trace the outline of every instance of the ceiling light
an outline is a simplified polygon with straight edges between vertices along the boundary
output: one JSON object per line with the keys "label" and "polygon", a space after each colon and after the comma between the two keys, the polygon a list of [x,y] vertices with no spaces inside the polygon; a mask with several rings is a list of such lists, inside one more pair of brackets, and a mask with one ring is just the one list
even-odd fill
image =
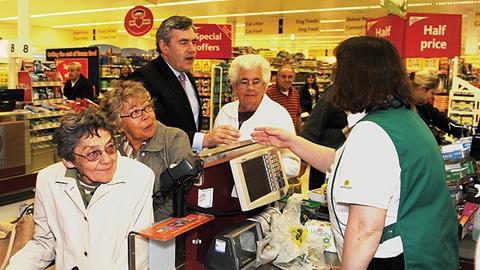
{"label": "ceiling light", "polygon": [[0,18],[0,21],[5,21],[14,20],[18,20],[18,17],[3,17],[5,18]]}

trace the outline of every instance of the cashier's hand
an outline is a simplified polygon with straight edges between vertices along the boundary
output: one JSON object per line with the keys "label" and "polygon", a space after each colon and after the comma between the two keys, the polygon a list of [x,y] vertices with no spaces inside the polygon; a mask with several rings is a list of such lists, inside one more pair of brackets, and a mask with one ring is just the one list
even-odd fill
{"label": "cashier's hand", "polygon": [[290,147],[290,145],[295,139],[296,135],[285,130],[277,128],[263,127],[257,127],[251,134],[253,140],[261,144],[265,145],[269,145],[281,148],[286,148]]}
{"label": "cashier's hand", "polygon": [[203,147],[214,147],[218,145],[226,145],[234,143],[238,141],[240,137],[240,133],[238,129],[232,126],[228,125],[221,125],[205,134],[203,141]]}

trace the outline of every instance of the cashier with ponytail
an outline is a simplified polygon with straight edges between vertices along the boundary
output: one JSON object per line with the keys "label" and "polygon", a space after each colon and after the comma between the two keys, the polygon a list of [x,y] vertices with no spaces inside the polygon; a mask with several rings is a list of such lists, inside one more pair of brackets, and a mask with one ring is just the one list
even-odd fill
{"label": "cashier with ponytail", "polygon": [[328,92],[326,98],[341,109],[350,113],[348,120],[351,131],[342,147],[337,150],[318,145],[285,131],[269,128],[257,128],[251,137],[260,143],[288,148],[314,167],[324,172],[330,171],[327,194],[330,218],[332,224],[336,246],[342,262],[342,270],[383,269],[412,269],[451,270],[458,269],[458,222],[445,180],[444,164],[438,147],[431,133],[413,108],[414,104],[407,76],[402,62],[394,46],[386,39],[368,36],[345,39],[336,49],[337,71],[332,90]]}

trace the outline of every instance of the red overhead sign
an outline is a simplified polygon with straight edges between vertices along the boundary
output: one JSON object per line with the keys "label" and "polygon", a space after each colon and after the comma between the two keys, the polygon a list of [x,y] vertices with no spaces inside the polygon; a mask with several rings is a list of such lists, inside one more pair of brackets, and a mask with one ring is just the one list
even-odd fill
{"label": "red overhead sign", "polygon": [[404,25],[404,21],[401,17],[394,15],[390,15],[374,19],[368,19],[366,24],[366,35],[373,36],[382,37],[387,39],[391,41],[397,49],[400,56],[403,57],[403,45]]}
{"label": "red overhead sign", "polygon": [[134,36],[140,36],[144,35],[149,32],[152,28],[154,23],[153,15],[151,11],[147,8],[143,6],[136,6],[129,10],[125,16],[124,21],[124,27],[128,33]]}
{"label": "red overhead sign", "polygon": [[407,13],[404,43],[404,57],[452,57],[460,55],[461,45],[461,32],[462,14],[437,14],[415,13]]}
{"label": "red overhead sign", "polygon": [[196,51],[197,49],[196,58],[199,59],[227,59],[231,58],[232,42],[232,28],[230,24],[195,24],[197,34]]}

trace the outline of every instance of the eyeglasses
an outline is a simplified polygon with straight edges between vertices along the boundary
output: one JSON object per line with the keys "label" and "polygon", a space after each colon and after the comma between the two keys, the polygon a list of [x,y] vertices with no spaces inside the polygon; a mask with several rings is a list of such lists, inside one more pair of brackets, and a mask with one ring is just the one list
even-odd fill
{"label": "eyeglasses", "polygon": [[74,152],[74,154],[87,160],[92,162],[95,161],[99,160],[101,157],[103,152],[105,152],[110,155],[112,155],[116,153],[117,152],[117,148],[115,144],[115,143],[112,142],[107,145],[106,146],[104,150],[97,149],[90,152],[85,155],[82,155]]}
{"label": "eyeglasses", "polygon": [[149,113],[153,111],[153,108],[151,104],[150,104],[141,109],[135,110],[129,114],[127,115],[122,115],[119,117],[123,118],[132,117],[130,118],[135,119],[141,117],[144,113]]}
{"label": "eyeglasses", "polygon": [[251,85],[249,84],[251,84],[253,88],[257,88],[264,84],[263,83],[260,79],[255,79],[251,81],[246,79],[242,79],[235,84],[237,84],[239,88],[246,89]]}

